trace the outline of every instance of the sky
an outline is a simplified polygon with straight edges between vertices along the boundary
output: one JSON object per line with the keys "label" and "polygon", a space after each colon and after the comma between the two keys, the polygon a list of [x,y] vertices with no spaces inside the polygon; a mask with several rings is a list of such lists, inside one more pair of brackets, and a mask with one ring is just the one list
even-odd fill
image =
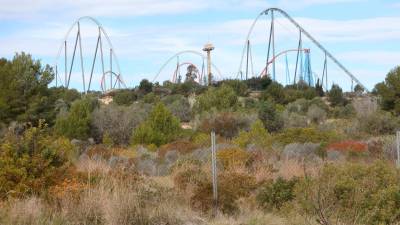
{"label": "sky", "polygon": [[[214,64],[213,72],[217,79],[238,78],[238,71],[245,71],[245,66],[239,67],[247,34],[256,17],[265,9],[275,7],[282,9],[291,16],[369,89],[373,88],[376,83],[383,81],[387,73],[400,63],[400,2],[393,0],[206,0],[79,0],[74,1],[48,0],[0,0],[0,57],[11,58],[18,52],[27,52],[44,64],[57,65],[59,77],[58,84],[63,83],[65,75],[64,56],[64,49],[59,53],[60,46],[67,40],[68,74],[77,31],[77,25],[72,26],[79,17],[89,16],[95,18],[102,26],[109,38],[120,67],[119,72],[115,56],[112,63],[113,71],[120,73],[127,87],[134,87],[144,78],[161,82],[170,79],[175,70],[177,63],[191,62],[201,70],[204,60],[200,55],[185,52],[177,57],[173,57],[177,52],[192,51],[202,52],[203,45],[210,42],[216,47],[211,56]],[[250,36],[252,63],[250,74],[258,75],[264,68],[267,56],[270,16],[260,16]],[[91,20],[84,19],[80,20],[83,63],[87,86],[98,35],[98,26]],[[275,48],[276,54],[289,49],[297,49],[299,33],[293,25],[281,15],[275,14]],[[287,72],[293,77],[297,53],[293,52],[276,59],[276,80],[284,84],[289,82],[286,77]],[[308,38],[303,38],[303,48],[310,48],[310,58],[313,72],[316,77],[321,77],[323,68],[324,55]],[[335,83],[348,90],[351,86],[351,79],[328,58],[328,86]],[[79,90],[83,89],[79,50],[72,68],[70,86]],[[100,89],[102,70],[98,53],[93,74],[92,89]],[[110,69],[109,44],[102,33],[105,68],[106,72]],[[168,59],[171,59],[161,72],[160,69]],[[71,31],[67,37],[67,32],[71,27]],[[185,72],[183,66],[180,71]]]}

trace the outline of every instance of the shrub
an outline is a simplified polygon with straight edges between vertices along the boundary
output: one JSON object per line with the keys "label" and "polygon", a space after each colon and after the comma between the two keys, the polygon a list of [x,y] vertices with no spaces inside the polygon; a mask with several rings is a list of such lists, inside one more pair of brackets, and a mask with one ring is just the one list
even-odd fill
{"label": "shrub", "polygon": [[348,152],[366,152],[368,149],[368,145],[365,143],[357,141],[347,140],[348,141],[344,141],[332,143],[329,146],[328,144],[327,150],[332,150]]}
{"label": "shrub", "polygon": [[371,165],[359,164],[350,164],[338,165],[328,164],[324,166],[317,177],[313,178],[308,177],[301,179],[295,190],[296,200],[301,213],[305,213],[316,218],[320,224],[369,224],[373,225],[384,224],[395,224],[399,222],[400,214],[399,205],[400,207],[400,188],[398,184],[399,176],[399,172],[392,166],[382,161],[378,161]]}
{"label": "shrub", "polygon": [[280,177],[275,180],[275,181],[264,184],[259,191],[256,198],[259,205],[263,208],[268,210],[271,209],[279,209],[286,203],[292,201],[295,197],[294,190],[295,186],[298,181],[297,177],[289,180],[286,180]]}
{"label": "shrub", "polygon": [[75,155],[75,149],[68,140],[64,138],[55,138],[49,135],[46,125],[41,121],[38,127],[34,127],[28,128],[20,137],[10,133],[2,140],[0,147],[0,199],[11,196],[18,196],[43,193],[59,179],[62,179],[64,172],[68,166],[68,161],[72,159]]}
{"label": "shrub", "polygon": [[150,105],[142,104],[133,104],[130,106],[125,106],[109,105],[103,106],[93,111],[92,116],[91,124],[93,128],[93,132],[97,140],[102,140],[104,135],[107,133],[114,143],[118,145],[127,145],[133,130],[135,128],[142,122],[146,119],[150,110]]}
{"label": "shrub", "polygon": [[223,84],[227,85],[234,89],[236,95],[241,96],[246,96],[248,91],[247,83],[241,80],[224,80],[220,82],[219,81],[218,85]]}
{"label": "shrub", "polygon": [[167,108],[171,111],[173,115],[177,117],[183,122],[190,122],[192,113],[191,108],[188,99],[181,95],[171,95],[162,99],[162,101],[166,104]]}
{"label": "shrub", "polygon": [[124,89],[126,90],[119,90],[114,94],[113,98],[113,102],[114,102],[118,105],[123,105],[128,106],[132,104],[137,98],[137,96],[134,90],[128,90]]}
{"label": "shrub", "polygon": [[232,138],[238,135],[240,129],[248,129],[250,125],[252,118],[249,116],[244,116],[238,113],[226,112],[222,112],[220,113],[216,113],[208,114],[204,115],[201,121],[198,129],[203,132],[209,133],[213,130],[220,136],[228,138]]}
{"label": "shrub", "polygon": [[328,99],[332,107],[333,106],[342,106],[346,104],[346,99],[344,98],[342,89],[337,85],[335,84],[334,83],[328,93]]}
{"label": "shrub", "polygon": [[158,155],[163,158],[168,151],[176,151],[179,153],[184,154],[189,153],[193,150],[195,149],[195,145],[192,142],[184,140],[178,140],[161,146],[158,151]]}
{"label": "shrub", "polygon": [[151,104],[152,104],[156,103],[160,101],[160,97],[153,92],[151,92],[147,94],[142,98],[144,99],[142,99],[144,103]]}
{"label": "shrub", "polygon": [[210,134],[202,133],[196,133],[191,139],[193,143],[197,146],[202,147],[210,146],[211,141]]}
{"label": "shrub", "polygon": [[144,95],[145,95],[151,92],[153,88],[153,84],[146,79],[143,79],[140,83],[139,88],[138,88],[140,93]]}
{"label": "shrub", "polygon": [[[255,178],[245,173],[229,171],[228,172],[220,173],[218,179],[218,207],[223,213],[232,214],[238,210],[237,199],[244,197],[248,197],[251,193],[256,187],[256,183]],[[209,211],[213,205],[213,191],[212,184],[210,180],[204,180],[195,187],[194,192],[191,198],[191,203],[194,208],[199,209],[205,212]]]}
{"label": "shrub", "polygon": [[181,131],[179,120],[170,113],[163,103],[158,103],[154,108],[147,119],[137,128],[133,132],[131,140],[131,144],[154,144],[158,146],[162,145],[174,140],[180,135]]}
{"label": "shrub", "polygon": [[264,127],[263,123],[259,120],[257,120],[257,121],[253,123],[249,131],[248,132],[244,131],[240,132],[237,138],[235,138],[233,142],[239,146],[243,148],[245,148],[249,146],[250,145],[254,145],[258,147],[265,148],[269,147],[271,144],[271,137],[270,135]]}
{"label": "shrub", "polygon": [[326,117],[327,116],[325,111],[317,106],[318,105],[312,105],[308,108],[307,115],[308,119],[314,123],[318,124],[324,121],[325,121]]}
{"label": "shrub", "polygon": [[241,167],[247,165],[249,162],[251,157],[249,153],[246,151],[239,148],[225,148],[227,149],[222,149],[217,152],[217,160],[219,160],[224,167],[225,168],[229,169],[230,168]]}
{"label": "shrub", "polygon": [[299,143],[317,143],[326,142],[328,143],[335,140],[339,139],[339,138],[334,132],[330,131],[321,131],[317,130],[314,128],[289,128],[280,133],[275,136],[275,140],[278,142],[282,144]]}
{"label": "shrub", "polygon": [[262,103],[258,112],[258,117],[263,123],[266,129],[270,132],[275,132],[280,130],[283,126],[283,121],[281,116],[276,110],[276,106],[273,104],[267,101],[266,101]]}
{"label": "shrub", "polygon": [[199,112],[208,111],[214,108],[218,110],[231,110],[235,108],[237,106],[238,102],[238,98],[233,88],[225,84],[224,84],[220,87],[216,88],[212,87],[210,88],[204,93],[197,97],[197,100],[194,107]]}
{"label": "shrub", "polygon": [[383,110],[388,110],[393,111],[397,116],[400,112],[400,102],[398,98],[400,91],[400,66],[397,66],[397,67],[390,71],[387,75],[384,82],[379,83],[375,86],[374,90],[381,98],[380,103]]}
{"label": "shrub", "polygon": [[63,112],[58,115],[55,126],[55,129],[58,134],[63,135],[69,138],[83,139],[87,139],[89,137],[90,133],[91,112],[96,108],[98,104],[97,100],[88,97],[81,100],[78,100],[73,103],[69,111],[70,112],[63,113]]}
{"label": "shrub", "polygon": [[373,135],[392,134],[397,130],[399,126],[399,122],[398,118],[394,117],[391,113],[382,111],[377,111],[377,112],[365,117],[360,117],[358,118],[360,126],[361,126],[361,130],[365,132]]}
{"label": "shrub", "polygon": [[282,85],[276,82],[272,82],[266,89],[262,94],[262,99],[271,101],[278,104],[286,104],[286,95],[284,89]]}

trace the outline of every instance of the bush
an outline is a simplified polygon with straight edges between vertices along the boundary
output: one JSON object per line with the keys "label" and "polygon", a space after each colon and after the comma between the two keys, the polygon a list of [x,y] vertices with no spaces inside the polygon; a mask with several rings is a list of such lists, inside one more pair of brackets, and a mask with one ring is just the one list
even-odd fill
{"label": "bush", "polygon": [[1,141],[0,148],[0,199],[12,196],[22,196],[34,194],[39,195],[46,192],[48,188],[62,178],[65,171],[69,165],[68,162],[75,156],[75,152],[74,148],[68,140],[64,138],[55,138],[50,135],[46,126],[42,120],[37,127],[32,127],[27,129],[20,137],[10,133]]}
{"label": "bush", "polygon": [[88,97],[81,100],[78,100],[73,103],[69,111],[70,112],[62,112],[58,115],[55,126],[55,129],[58,134],[63,135],[71,139],[73,138],[80,139],[85,139],[89,138],[90,132],[91,112],[98,106],[97,100]]}
{"label": "bush", "polygon": [[270,135],[264,127],[263,123],[259,120],[257,120],[257,121],[253,123],[249,131],[248,132],[244,131],[240,132],[237,138],[235,138],[233,142],[239,146],[243,148],[245,148],[251,145],[258,146],[256,147],[266,148],[270,146],[272,141]]}
{"label": "bush", "polygon": [[383,110],[388,110],[393,111],[397,116],[400,112],[400,102],[398,99],[398,97],[400,93],[400,66],[397,66],[397,67],[390,71],[387,75],[384,82],[380,83],[379,83],[375,86],[374,91],[375,92],[381,97],[381,99],[380,103]]}
{"label": "bush", "polygon": [[271,101],[278,104],[286,104],[286,95],[284,89],[282,85],[276,82],[272,82],[262,94],[262,96],[261,98],[265,100]]}
{"label": "bush", "polygon": [[270,132],[275,132],[281,130],[283,127],[283,121],[281,116],[276,110],[276,106],[270,102],[266,101],[262,103],[258,112],[258,117],[263,123],[266,129]]}
{"label": "bush", "polygon": [[[220,173],[218,179],[218,207],[223,213],[232,214],[238,210],[238,206],[236,202],[239,198],[248,197],[251,193],[256,187],[256,182],[255,178],[245,173],[229,171],[228,172]],[[191,199],[192,206],[205,212],[209,211],[213,205],[213,191],[212,184],[210,180],[204,180],[195,187],[193,195]]]}
{"label": "bush", "polygon": [[213,130],[219,135],[226,138],[232,138],[238,135],[240,129],[248,129],[251,123],[252,118],[249,116],[244,116],[238,113],[226,112],[222,112],[220,113],[207,114],[203,117],[201,121],[198,129],[205,133],[209,133]]}
{"label": "bush", "polygon": [[324,110],[320,108],[316,105],[312,105],[308,108],[307,115],[308,119],[314,123],[318,124],[323,122],[324,121],[325,121],[327,114]]}
{"label": "bush", "polygon": [[114,102],[118,105],[123,105],[128,106],[132,104],[137,98],[137,96],[134,90],[119,90],[114,94],[113,98],[113,102]]}
{"label": "bush", "polygon": [[263,208],[267,210],[274,209],[279,209],[286,203],[292,201],[295,197],[294,190],[295,186],[298,181],[297,177],[290,180],[286,180],[280,177],[274,181],[269,183],[264,184],[259,191],[256,198],[259,205]]}
{"label": "bush", "polygon": [[313,178],[307,177],[302,179],[297,186],[295,192],[297,202],[301,213],[305,213],[316,218],[320,224],[369,224],[373,225],[384,224],[397,224],[400,220],[400,186],[398,185],[399,175],[399,171],[390,165],[381,161],[379,161],[371,165],[357,164],[334,165],[330,164],[324,166],[317,177]]}
{"label": "bush", "polygon": [[361,126],[361,130],[369,134],[375,135],[379,135],[392,134],[399,128],[399,119],[393,116],[391,113],[382,111],[377,111],[377,112],[367,116],[358,118],[360,126]]}
{"label": "bush", "polygon": [[142,104],[133,104],[130,106],[125,106],[109,105],[103,106],[93,111],[92,116],[91,124],[94,129],[95,137],[97,140],[101,140],[105,134],[108,134],[114,143],[118,145],[124,145],[128,144],[133,130],[135,128],[142,122],[146,119],[148,114],[150,111],[150,105]]}
{"label": "bush", "polygon": [[221,162],[221,163],[226,169],[245,166],[249,163],[250,159],[250,154],[246,151],[239,148],[225,148],[227,149],[222,149],[217,152],[217,160]]}
{"label": "bush", "polygon": [[197,97],[197,100],[194,106],[197,112],[209,111],[213,108],[217,109],[218,110],[231,110],[238,106],[238,98],[233,88],[225,84],[221,85],[223,86],[217,88],[211,87],[204,93]]}
{"label": "bush", "polygon": [[183,122],[188,122],[191,120],[192,116],[191,106],[190,105],[188,99],[181,95],[171,95],[162,99],[162,100],[170,111],[171,111],[173,115],[177,117]]}
{"label": "bush", "polygon": [[328,99],[331,104],[331,106],[341,106],[345,105],[347,101],[346,100],[343,95],[343,92],[341,88],[337,85],[333,84],[331,88],[328,93]]}
{"label": "bush", "polygon": [[165,144],[176,139],[180,135],[181,131],[179,120],[170,113],[163,103],[158,103],[154,108],[147,119],[137,128],[133,132],[131,140],[131,144],[154,144],[158,146]]}
{"label": "bush", "polygon": [[236,95],[241,96],[246,96],[248,91],[248,88],[246,82],[241,80],[223,80],[218,83],[218,85],[224,84],[229,86],[235,90]]}
{"label": "bush", "polygon": [[319,143],[323,142],[328,143],[335,140],[339,139],[339,138],[334,132],[330,131],[321,131],[317,130],[314,128],[289,128],[280,133],[275,136],[275,140],[280,143],[286,145],[292,143]]}

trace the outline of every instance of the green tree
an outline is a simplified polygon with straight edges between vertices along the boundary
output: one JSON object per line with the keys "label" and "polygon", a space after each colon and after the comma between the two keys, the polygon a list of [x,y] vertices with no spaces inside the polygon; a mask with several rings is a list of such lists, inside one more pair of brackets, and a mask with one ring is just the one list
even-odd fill
{"label": "green tree", "polygon": [[331,104],[331,106],[342,106],[346,104],[346,99],[344,98],[342,89],[337,85],[335,84],[334,83],[328,93],[328,99]]}
{"label": "green tree", "polygon": [[154,108],[147,119],[137,128],[133,132],[131,140],[131,144],[154,144],[158,146],[165,144],[175,139],[180,135],[181,131],[179,120],[175,117],[172,114],[164,105],[164,104],[160,102]]}
{"label": "green tree", "polygon": [[47,119],[52,116],[51,112],[53,108],[54,103],[49,95],[50,95],[47,85],[54,79],[54,73],[51,67],[47,65],[44,68],[41,64],[40,61],[32,59],[31,55],[22,53],[20,54],[16,54],[12,60],[0,59],[0,121],[3,121],[7,123],[14,120],[31,122],[37,124],[38,119],[42,118]]}
{"label": "green tree", "polygon": [[375,87],[374,91],[381,97],[381,106],[383,110],[385,110],[392,111],[398,115],[400,114],[400,97],[399,99],[400,93],[400,65],[389,72],[386,77],[384,82],[378,83]]}
{"label": "green tree", "polygon": [[83,139],[87,139],[89,137],[90,133],[91,114],[94,109],[98,106],[97,100],[86,97],[86,98],[73,102],[69,112],[61,112],[58,116],[56,121],[55,128],[58,134],[63,135],[69,138]]}
{"label": "green tree", "polygon": [[139,91],[144,95],[150,93],[152,91],[153,85],[153,84],[146,79],[143,79],[140,83],[139,87]]}

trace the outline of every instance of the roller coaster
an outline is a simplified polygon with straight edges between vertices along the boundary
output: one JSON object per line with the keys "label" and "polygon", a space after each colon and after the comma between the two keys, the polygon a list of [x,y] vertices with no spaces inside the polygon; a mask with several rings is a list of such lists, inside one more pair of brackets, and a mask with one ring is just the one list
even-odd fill
{"label": "roller coaster", "polygon": [[[260,13],[252,23],[247,34],[241,56],[236,79],[248,79],[251,77],[258,77],[267,76],[276,81],[288,84],[295,84],[299,82],[304,82],[313,87],[317,82],[328,91],[328,60],[338,67],[351,81],[351,87],[353,90],[353,82],[368,91],[366,87],[318,41],[298,23],[283,10],[276,8],[268,8]],[[71,83],[71,76],[82,76],[80,77],[83,93],[93,90],[93,81],[96,62],[100,61],[101,78],[99,87],[104,93],[112,91],[119,88],[127,88],[127,87],[121,76],[121,70],[115,50],[108,35],[102,25],[95,19],[91,17],[81,17],[73,23],[67,32],[59,48],[54,65],[56,77],[55,78],[55,85],[69,88]],[[155,75],[152,81],[155,82],[160,76],[160,74],[169,74],[170,81],[174,83],[182,82],[189,79],[204,85],[210,84],[205,75],[205,62],[208,58],[199,51],[191,50],[185,50],[176,53],[167,59]],[[288,24],[294,25],[298,37],[296,43],[296,47],[284,49],[277,53],[276,50],[276,31],[277,15],[280,15],[290,23]],[[264,15],[267,22],[267,34],[267,48],[262,55],[264,64],[261,68],[255,69],[253,52],[252,36],[256,26]],[[97,27],[97,35],[93,58],[90,59],[91,66],[89,71],[85,71],[84,63],[89,60],[84,60],[82,49],[82,36],[81,21],[88,21]],[[309,47],[303,46],[306,38],[323,54],[323,66],[322,71],[318,75],[311,63],[311,52],[316,52]],[[284,81],[278,81],[276,68],[277,60],[285,58],[285,64]],[[212,81],[223,78],[221,71],[216,65],[211,64],[216,76],[213,73]],[[296,54],[296,58],[293,71],[289,65],[294,65],[288,61],[288,54]],[[80,67],[80,75],[74,69],[75,63],[79,49]],[[77,31],[72,45],[69,45],[69,38],[74,31]],[[166,71],[169,65],[175,63],[171,71]],[[68,55],[70,46],[72,46],[72,56]],[[187,67],[184,76],[182,76],[182,68]],[[193,57],[197,57],[197,63],[193,61]],[[64,70],[62,75],[59,71]],[[106,43],[102,43],[105,38]],[[109,61],[108,65],[104,62]],[[330,78],[333,83],[334,79]],[[64,62],[60,61],[64,58]]]}
{"label": "roller coaster", "polygon": [[[367,91],[367,88],[341,63],[319,42],[287,13],[279,8],[268,8],[260,13],[255,19],[251,25],[246,37],[245,43],[243,49],[238,71],[236,78],[247,79],[251,76],[256,76],[254,69],[252,52],[251,37],[256,25],[264,15],[267,21],[269,20],[268,45],[266,55],[265,65],[262,69],[262,72],[258,76],[262,76],[268,75],[274,80],[276,80],[276,58],[284,54],[286,57],[286,80],[290,81],[294,84],[300,81],[303,81],[313,86],[316,79],[321,79],[321,84],[325,84],[325,89],[328,90],[328,59],[329,59],[350,78],[353,90],[353,82],[359,85]],[[298,37],[297,48],[292,50],[285,50],[277,54],[276,55],[275,35],[276,18],[277,13],[281,15],[286,19],[297,29]],[[319,78],[311,68],[310,49],[303,48],[304,36],[310,40],[324,55],[322,75]],[[291,80],[289,76],[290,76],[287,59],[287,52],[297,52],[294,74],[294,76]],[[245,68],[243,68],[243,64],[245,64]]]}
{"label": "roller coaster", "polygon": [[[121,87],[126,88],[124,81],[122,79],[120,66],[114,48],[108,35],[102,25],[95,18],[85,16],[87,17],[81,17],[72,24],[65,35],[63,40],[59,48],[54,65],[55,71],[55,85],[70,88],[71,78],[73,74],[74,65],[76,60],[77,47],[79,46],[80,64],[80,69],[82,85],[82,91],[85,93],[91,90],[96,62],[99,53],[100,55],[101,71],[102,73],[100,83],[100,87],[103,92],[107,92]],[[94,55],[91,61],[90,72],[88,78],[85,69],[84,62],[87,62],[84,59],[82,47],[82,35],[81,22],[83,21],[89,21],[97,27],[98,34],[97,35]],[[76,32],[73,45],[72,58],[70,64],[69,61],[68,48],[69,38],[70,34],[74,31]],[[106,72],[105,63],[105,58],[107,57],[103,51],[104,47],[106,48],[109,62],[109,68]],[[59,68],[63,66],[64,68],[64,80],[62,76],[59,72]],[[103,43],[104,37],[108,45],[105,47]],[[60,66],[62,57],[64,60],[64,65]],[[116,71],[113,70],[113,65],[116,65]],[[88,82],[87,88],[86,86],[86,82]]]}

